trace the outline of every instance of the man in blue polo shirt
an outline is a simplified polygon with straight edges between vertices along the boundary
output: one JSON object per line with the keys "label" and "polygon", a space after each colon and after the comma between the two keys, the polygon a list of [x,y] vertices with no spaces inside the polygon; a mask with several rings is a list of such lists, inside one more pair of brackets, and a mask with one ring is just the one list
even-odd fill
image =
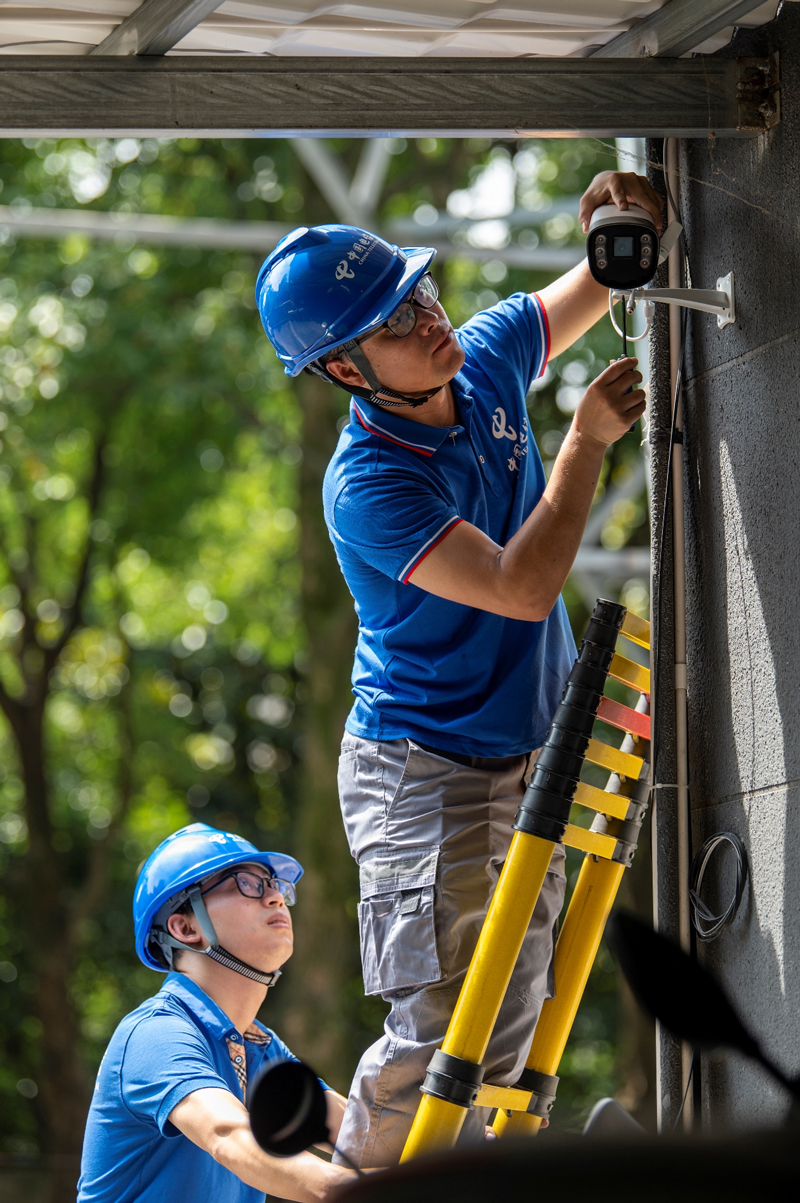
{"label": "man in blue polo shirt", "polygon": [[[547,731],[576,651],[560,594],[580,543],[607,450],[645,410],[635,359],[612,364],[587,389],[547,481],[528,426],[525,396],[550,357],[566,349],[605,313],[608,296],[583,263],[538,294],[516,294],[453,331],[429,271],[433,249],[392,247],[372,233],[351,227],[326,226],[293,231],[263,264],[255,293],[265,329],[290,375],[311,371],[352,393],[351,413],[325,477],[324,504],[328,528],[360,621],[352,685],[355,697],[342,745],[338,786],[347,836],[360,870],[359,918],[365,990],[391,1003],[384,1036],[363,1055],[351,1088],[338,1145],[362,1167],[397,1162],[411,1125],[430,1056],[441,1044],[509,844],[525,772]],[[543,1001],[549,994],[554,931],[564,892],[563,849],[554,857],[485,1058],[486,1081],[513,1085],[521,1071]],[[607,171],[596,178],[580,204],[583,229],[599,204],[642,205],[660,222],[661,202],[645,179]],[[481,1136],[487,1112],[477,1108],[467,1114],[461,1140]]]}
{"label": "man in blue polo shirt", "polygon": [[[198,823],[175,832],[153,852],[141,870],[133,899],[137,954],[148,967],[169,973],[162,988],[121,1022],[110,1042],[99,1070],[85,1135],[78,1203],[263,1203],[265,1192],[290,1200],[325,1200],[354,1175],[309,1153],[279,1159],[263,1153],[253,1138],[245,1105],[248,1085],[268,1063],[295,1058],[280,1038],[254,1018],[292,951],[292,926],[288,911],[302,868],[291,856],[259,850],[242,838]],[[326,1087],[330,1138],[335,1141],[346,1100]]]}

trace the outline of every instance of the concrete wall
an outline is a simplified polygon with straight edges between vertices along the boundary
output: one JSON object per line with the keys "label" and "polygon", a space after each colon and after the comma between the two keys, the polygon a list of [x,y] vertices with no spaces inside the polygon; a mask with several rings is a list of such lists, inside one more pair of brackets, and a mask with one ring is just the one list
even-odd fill
{"label": "concrete wall", "polygon": [[[733,829],[744,839],[750,860],[751,880],[735,925],[712,944],[700,946],[699,957],[726,986],[738,1010],[777,1062],[792,1073],[800,1073],[800,5],[786,3],[773,24],[738,38],[721,53],[726,56],[781,52],[782,121],[775,130],[754,140],[717,139],[682,143],[682,203],[694,286],[714,288],[717,277],[735,271],[737,324],[719,331],[715,319],[699,314],[689,321],[685,432],[690,763],[693,848],[718,829]],[[701,1110],[708,1126],[773,1123],[787,1111],[787,1097],[759,1070],[731,1055],[702,1059]],[[730,888],[730,873],[722,858],[709,898]]]}

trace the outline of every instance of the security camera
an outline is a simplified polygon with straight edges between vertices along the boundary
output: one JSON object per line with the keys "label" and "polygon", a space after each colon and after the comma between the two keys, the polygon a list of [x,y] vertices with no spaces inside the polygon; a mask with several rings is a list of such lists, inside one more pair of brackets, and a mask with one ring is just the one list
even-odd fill
{"label": "security camera", "polygon": [[660,246],[658,231],[651,215],[635,205],[623,212],[614,204],[599,206],[592,215],[587,240],[587,252],[590,271],[595,280],[608,288],[625,289],[642,287],[652,279],[658,267]]}

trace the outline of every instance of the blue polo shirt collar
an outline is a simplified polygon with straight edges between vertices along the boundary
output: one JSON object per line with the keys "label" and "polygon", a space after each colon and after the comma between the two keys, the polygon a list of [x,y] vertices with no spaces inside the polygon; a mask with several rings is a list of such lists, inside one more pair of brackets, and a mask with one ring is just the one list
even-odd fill
{"label": "blue polo shirt collar", "polygon": [[242,1036],[225,1012],[191,979],[182,973],[170,972],[159,993],[172,995],[180,1000],[189,1012],[204,1026],[211,1036],[221,1040],[233,1040],[238,1043],[242,1043]]}
{"label": "blue polo shirt collar", "polygon": [[[462,425],[438,427],[416,422],[363,400],[352,398],[351,403],[351,420],[376,437],[415,452],[427,458],[431,458],[451,434],[460,432],[464,429]],[[452,385],[460,406],[472,411],[471,386],[459,374],[453,380]]]}

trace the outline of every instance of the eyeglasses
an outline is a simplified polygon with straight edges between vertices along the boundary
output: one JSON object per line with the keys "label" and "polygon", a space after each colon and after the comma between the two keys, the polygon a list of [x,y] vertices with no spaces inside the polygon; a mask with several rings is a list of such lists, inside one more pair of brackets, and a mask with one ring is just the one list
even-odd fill
{"label": "eyeglasses", "polygon": [[415,327],[417,318],[415,305],[425,309],[431,308],[438,300],[439,292],[437,284],[430,273],[426,273],[416,284],[407,298],[382,325],[356,341],[360,343],[373,336],[386,327],[397,339],[407,337]]}
{"label": "eyeglasses", "polygon": [[201,891],[201,897],[212,891],[229,879],[234,879],[239,893],[245,897],[259,899],[263,897],[266,888],[279,892],[282,896],[287,906],[293,906],[296,900],[296,894],[294,884],[274,876],[263,877],[251,871],[235,870],[226,874],[211,886]]}

